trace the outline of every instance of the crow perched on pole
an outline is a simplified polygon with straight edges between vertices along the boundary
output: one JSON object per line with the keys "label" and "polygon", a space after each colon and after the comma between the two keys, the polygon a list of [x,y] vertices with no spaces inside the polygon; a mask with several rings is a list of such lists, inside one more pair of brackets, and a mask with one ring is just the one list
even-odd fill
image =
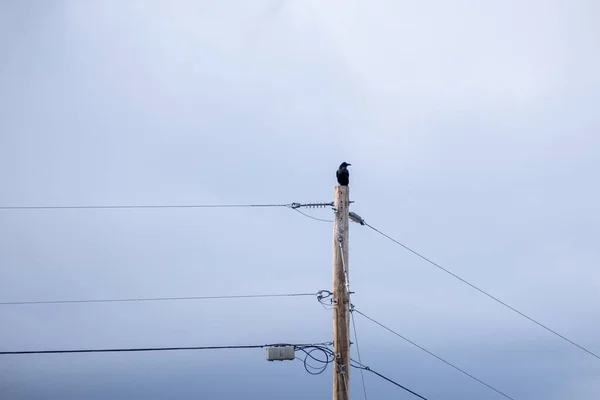
{"label": "crow perched on pole", "polygon": [[344,162],[340,165],[340,166],[338,170],[336,171],[336,175],[338,183],[342,186],[348,186],[349,182],[349,172],[346,166],[350,166],[351,164]]}

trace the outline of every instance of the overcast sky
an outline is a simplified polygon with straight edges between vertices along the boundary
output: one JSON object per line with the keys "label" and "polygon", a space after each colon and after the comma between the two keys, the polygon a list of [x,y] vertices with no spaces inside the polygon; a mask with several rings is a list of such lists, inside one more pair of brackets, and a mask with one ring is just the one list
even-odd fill
{"label": "overcast sky", "polygon": [[[337,166],[350,161],[352,209],[376,227],[596,353],[600,352],[599,205],[600,3],[594,0],[424,1],[328,1],[306,0],[198,1],[0,1],[0,205],[199,204],[331,202]],[[310,292],[331,288],[332,224],[308,219],[288,209],[0,210],[0,302],[17,301]],[[600,361],[540,328],[366,228],[353,223],[350,234],[350,273],[355,307],[481,379],[519,400],[596,400],[600,395]],[[0,306],[0,350],[216,345],[331,341],[331,315],[311,297],[298,298],[131,303]],[[331,397],[331,369],[316,377],[305,373],[301,362],[267,363],[263,349],[205,352],[0,356],[0,398],[13,400],[48,399],[326,399]],[[502,399],[497,394],[358,315],[356,321],[363,363],[431,399]],[[365,376],[371,399],[414,398],[381,379]],[[352,374],[353,398],[362,398],[359,373]],[[317,218],[332,218],[331,209],[308,211]]]}

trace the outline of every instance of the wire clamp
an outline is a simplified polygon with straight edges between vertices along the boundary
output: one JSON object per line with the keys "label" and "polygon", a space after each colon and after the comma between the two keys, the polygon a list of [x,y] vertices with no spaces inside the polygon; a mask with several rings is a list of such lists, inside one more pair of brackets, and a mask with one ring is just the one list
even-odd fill
{"label": "wire clamp", "polygon": [[324,299],[328,298],[333,295],[333,293],[327,290],[321,290],[316,293],[317,295],[317,300],[320,301],[324,300]]}

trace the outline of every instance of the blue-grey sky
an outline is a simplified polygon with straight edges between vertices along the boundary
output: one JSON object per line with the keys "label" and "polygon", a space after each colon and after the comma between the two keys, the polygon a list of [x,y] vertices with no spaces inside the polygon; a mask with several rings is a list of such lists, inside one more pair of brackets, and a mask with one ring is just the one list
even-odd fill
{"label": "blue-grey sky", "polygon": [[[351,162],[352,209],[373,224],[460,275],[595,352],[600,352],[599,206],[600,128],[597,111],[600,100],[600,2],[579,0],[374,2],[297,0],[223,1],[27,1],[0,3],[0,205],[287,203],[332,200],[335,168],[343,161]],[[0,211],[0,301],[13,301],[301,292],[331,288],[332,224],[314,221],[286,209],[165,209],[161,210],[86,210]],[[600,394],[600,362],[508,310],[367,229],[353,223],[350,234],[350,276],[357,308],[519,400],[597,399]],[[152,303],[0,306],[0,350],[250,344],[329,341],[332,316],[311,297],[301,298]],[[0,399],[234,399],[241,395],[264,399],[309,399],[330,397],[331,369],[317,377],[306,374],[300,362],[267,363],[263,350],[130,354],[0,356]],[[431,399],[502,398],[366,320],[356,317],[363,362]],[[412,398],[370,374],[365,378],[371,398]],[[361,397],[359,374],[353,371],[353,397]],[[330,219],[331,210],[316,210],[313,216]]]}

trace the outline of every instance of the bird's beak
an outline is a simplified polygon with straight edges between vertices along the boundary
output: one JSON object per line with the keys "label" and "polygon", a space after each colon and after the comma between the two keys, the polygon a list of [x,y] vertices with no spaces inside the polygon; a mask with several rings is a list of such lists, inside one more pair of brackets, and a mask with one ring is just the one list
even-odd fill
{"label": "bird's beak", "polygon": [[349,164],[348,162],[347,166],[351,166],[353,164]]}

